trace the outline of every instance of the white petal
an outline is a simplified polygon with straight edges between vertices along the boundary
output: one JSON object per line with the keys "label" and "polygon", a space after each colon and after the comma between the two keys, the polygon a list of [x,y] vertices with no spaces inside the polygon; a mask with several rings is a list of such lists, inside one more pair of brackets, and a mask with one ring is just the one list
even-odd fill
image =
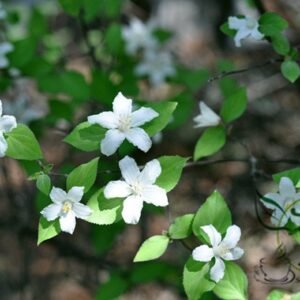
{"label": "white petal", "polygon": [[251,35],[254,39],[259,40],[263,39],[264,37],[264,35],[257,29],[259,28],[255,28],[254,30],[253,28]]}
{"label": "white petal", "polygon": [[53,187],[50,193],[50,197],[53,202],[57,204],[59,204],[66,200],[67,198],[67,193],[63,190],[59,188]]}
{"label": "white petal", "polygon": [[102,112],[102,113],[94,115],[88,116],[88,122],[91,124],[98,124],[104,128],[110,129],[114,129],[118,127],[118,120],[116,116],[113,112]]}
{"label": "white petal", "polygon": [[224,238],[220,244],[220,246],[223,245],[228,249],[231,249],[235,247],[240,239],[241,235],[241,231],[239,227],[235,225],[231,225],[233,226],[228,227],[226,234]]}
{"label": "white petal", "polygon": [[289,215],[281,210],[277,208],[273,211],[271,219],[271,223],[279,227],[284,226],[287,224],[289,217]]}
{"label": "white petal", "polygon": [[84,187],[80,186],[82,187],[75,186],[73,187],[68,191],[67,196],[68,199],[74,202],[80,202],[83,196],[84,192]]}
{"label": "white petal", "polygon": [[8,42],[2,42],[0,45],[0,52],[1,54],[5,54],[11,52],[14,48],[12,44]]}
{"label": "white petal", "polygon": [[129,185],[124,181],[119,180],[117,181],[112,181],[108,183],[104,189],[104,196],[109,199],[110,198],[123,198],[129,196],[132,192],[132,191]]}
{"label": "white petal", "polygon": [[203,245],[198,247],[193,250],[192,255],[193,259],[197,261],[208,262],[214,257],[213,249],[207,246],[207,245]]}
{"label": "white petal", "polygon": [[126,116],[131,114],[132,110],[132,100],[127,98],[126,98],[120,91],[117,96],[114,98],[113,105],[113,110],[115,114],[120,115],[124,115]]}
{"label": "white petal", "polygon": [[71,209],[66,215],[62,215],[59,220],[61,229],[64,233],[65,232],[72,234],[74,231],[76,225],[76,221],[75,214]]}
{"label": "white petal", "polygon": [[0,99],[0,118],[2,116],[3,112],[2,102]]}
{"label": "white petal", "polygon": [[132,122],[131,120],[132,127],[137,127],[146,123],[159,116],[159,115],[156,111],[151,108],[141,107],[143,108],[141,108],[137,110],[132,113]]}
{"label": "white petal", "polygon": [[212,267],[210,271],[210,275],[211,279],[215,281],[215,282],[219,282],[224,276],[225,269],[225,265],[221,258],[216,257],[215,260],[216,260],[214,266]]}
{"label": "white petal", "polygon": [[244,28],[240,28],[242,29],[238,30],[234,38],[235,43],[236,47],[241,47],[241,40],[245,38],[251,34],[251,30]]}
{"label": "white petal", "polygon": [[128,184],[130,184],[135,183],[140,173],[138,166],[133,158],[126,156],[121,160],[119,161],[119,165],[121,172],[122,176]]}
{"label": "white petal", "polygon": [[0,131],[6,132],[10,132],[13,129],[17,127],[17,125],[16,118],[13,116],[9,116],[3,115],[5,116],[0,117]]}
{"label": "white petal", "polygon": [[234,29],[237,30],[243,26],[245,26],[246,22],[246,20],[244,19],[239,18],[235,17],[229,17],[228,20],[228,25],[230,29]]}
{"label": "white petal", "polygon": [[283,200],[284,200],[282,196],[277,193],[269,193],[263,196],[267,200],[264,200],[262,197],[260,200],[263,204],[266,207],[270,209],[278,209],[278,207],[272,203],[265,201],[268,200],[269,199],[274,201],[275,202],[280,206],[283,206]]}
{"label": "white petal", "polygon": [[236,260],[240,258],[244,253],[244,250],[239,247],[236,247],[232,249],[224,255],[222,255],[222,258],[225,260]]}
{"label": "white petal", "polygon": [[92,211],[88,206],[81,203],[74,203],[72,208],[76,217],[81,219],[85,219],[92,214]]}
{"label": "white petal", "polygon": [[104,138],[101,142],[101,151],[104,155],[109,156],[115,153],[120,145],[121,145],[125,138],[125,134],[116,129],[109,129],[106,133]]}
{"label": "white petal", "polygon": [[141,215],[141,211],[143,207],[143,202],[141,199],[141,198],[134,196],[129,196],[129,197],[125,199],[123,205],[122,216],[126,224],[137,224],[139,220]]}
{"label": "white petal", "polygon": [[59,216],[61,209],[61,205],[59,204],[50,204],[50,205],[44,208],[41,212],[42,215],[49,221],[55,220]]}
{"label": "white petal", "polygon": [[166,193],[166,191],[162,188],[158,186],[154,185],[148,185],[143,188],[142,195],[143,200],[147,203],[152,204],[156,206],[167,206],[168,204],[168,199]]}
{"label": "white petal", "polygon": [[209,238],[211,245],[214,247],[218,246],[220,243],[222,238],[220,233],[216,230],[214,226],[210,224],[211,225],[201,226],[201,229],[206,233]]}
{"label": "white petal", "polygon": [[7,141],[6,141],[2,132],[0,130],[0,157],[4,157],[8,147]]}
{"label": "white petal", "polygon": [[154,159],[147,163],[144,168],[141,172],[140,177],[140,181],[145,184],[153,184],[161,173],[162,169],[161,168],[160,162],[156,159]]}
{"label": "white petal", "polygon": [[219,124],[221,120],[219,116],[211,109],[207,106],[204,102],[200,101],[199,106],[200,111],[200,115],[197,116],[193,119],[196,123],[195,128],[202,127],[215,126]]}
{"label": "white petal", "polygon": [[294,185],[292,181],[292,180],[287,177],[282,177],[280,180],[279,187],[279,191],[282,196],[287,197],[293,197],[296,192],[295,186]]}
{"label": "white petal", "polygon": [[125,133],[126,137],[127,140],[144,152],[146,152],[151,148],[152,142],[150,138],[146,132],[143,129],[139,128],[131,128]]}

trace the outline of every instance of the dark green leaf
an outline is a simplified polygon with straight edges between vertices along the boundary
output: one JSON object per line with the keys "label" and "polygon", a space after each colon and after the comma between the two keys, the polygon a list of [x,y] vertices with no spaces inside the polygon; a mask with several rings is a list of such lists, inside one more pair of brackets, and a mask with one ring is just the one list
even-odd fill
{"label": "dark green leaf", "polygon": [[281,64],[281,71],[284,77],[293,83],[299,78],[300,74],[300,68],[297,62],[289,60],[285,61]]}

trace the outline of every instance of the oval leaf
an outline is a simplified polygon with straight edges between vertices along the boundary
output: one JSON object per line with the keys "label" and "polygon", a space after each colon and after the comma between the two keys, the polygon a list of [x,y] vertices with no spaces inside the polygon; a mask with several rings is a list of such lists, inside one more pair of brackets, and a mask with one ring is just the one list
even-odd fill
{"label": "oval leaf", "polygon": [[37,244],[40,245],[42,242],[58,235],[61,231],[60,227],[59,222],[58,220],[52,221],[51,222],[47,221],[44,217],[41,217],[39,222],[38,231],[38,240]]}
{"label": "oval leaf", "polygon": [[46,195],[49,195],[50,190],[51,186],[51,180],[49,176],[45,174],[44,174],[37,176],[37,180],[36,185],[39,190]]}
{"label": "oval leaf", "polygon": [[195,215],[193,214],[186,214],[186,215],[179,217],[177,217],[171,225],[168,232],[171,239],[183,239],[189,237],[192,233],[192,225],[193,219]]}
{"label": "oval leaf", "polygon": [[298,63],[294,61],[288,60],[290,61],[284,61],[281,65],[281,71],[284,77],[288,80],[293,83],[299,78],[300,74],[300,69]]}

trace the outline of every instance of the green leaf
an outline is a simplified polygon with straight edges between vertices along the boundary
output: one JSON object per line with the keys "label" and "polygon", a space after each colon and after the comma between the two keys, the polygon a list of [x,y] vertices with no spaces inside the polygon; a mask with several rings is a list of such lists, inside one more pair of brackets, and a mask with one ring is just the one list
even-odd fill
{"label": "green leaf", "polygon": [[197,142],[194,152],[194,160],[197,160],[204,157],[209,156],[219,151],[224,145],[226,141],[226,132],[224,127],[223,126],[219,126],[217,127],[207,128]]}
{"label": "green leaf", "polygon": [[192,225],[194,234],[203,241],[202,229],[199,227],[212,224],[221,234],[226,232],[227,228],[231,225],[231,214],[229,209],[223,197],[218,191],[214,191],[207,199],[199,209],[196,214]]}
{"label": "green leaf", "polygon": [[96,179],[97,175],[97,171],[99,158],[97,157],[89,162],[81,165],[76,168],[68,175],[66,184],[68,190],[72,188],[74,186],[83,186],[84,188],[84,192],[86,193],[93,185]]}
{"label": "green leaf", "polygon": [[43,175],[39,175],[37,179],[36,185],[39,190],[46,195],[49,195],[51,187],[51,180],[49,176],[45,174],[41,174]]}
{"label": "green leaf", "polygon": [[7,156],[15,159],[28,160],[37,160],[43,158],[43,155],[40,146],[33,133],[27,126],[22,124],[18,124],[18,126],[14,129],[11,132],[7,133],[7,137],[8,149],[6,153]]}
{"label": "green leaf", "polygon": [[124,46],[124,42],[122,36],[122,30],[121,25],[116,23],[112,23],[108,28],[106,32],[105,33],[104,40],[107,48],[109,52],[113,55],[119,55],[123,53]]}
{"label": "green leaf", "polygon": [[247,278],[243,270],[236,264],[232,262],[225,261],[225,274],[222,280],[218,282],[213,290],[214,293],[221,298],[231,300],[233,299],[238,300],[248,300],[247,293],[247,289],[248,283]]}
{"label": "green leaf", "polygon": [[162,171],[159,177],[157,178],[156,183],[159,186],[163,188],[168,192],[172,190],[177,184],[180,178],[183,169],[188,158],[184,158],[179,156],[163,156],[158,159],[160,163],[162,170]]}
{"label": "green leaf", "polygon": [[116,17],[120,14],[123,2],[123,0],[102,0],[101,3],[101,11],[105,17],[114,18]]}
{"label": "green leaf", "polygon": [[300,298],[300,293],[291,294],[286,292],[287,291],[279,290],[274,290],[268,295],[267,300],[299,300]]}
{"label": "green leaf", "polygon": [[286,55],[289,53],[290,49],[290,44],[287,38],[282,34],[278,34],[271,37],[271,39],[272,45],[274,49],[278,54],[282,55]]}
{"label": "green leaf", "polygon": [[156,111],[160,115],[143,126],[142,126],[149,135],[152,136],[159,132],[167,126],[175,109],[176,109],[177,103],[173,102],[168,102],[164,102],[148,104],[144,106],[150,107]]}
{"label": "green leaf", "polygon": [[169,243],[169,239],[167,236],[161,235],[157,235],[149,238],[145,241],[143,243],[139,249],[134,259],[134,262],[138,262],[152,260],[157,258],[163,255],[167,248]]}
{"label": "green leaf", "polygon": [[184,289],[187,295],[189,300],[199,300],[203,294],[213,289],[215,285],[214,282],[207,279],[210,267],[209,263],[206,263],[195,261],[191,257],[184,266],[183,279],[183,283]]}
{"label": "green leaf", "polygon": [[244,87],[240,87],[240,88],[231,93],[231,95],[225,99],[221,109],[221,116],[224,121],[224,122],[228,123],[240,117],[244,112],[247,106],[247,99],[246,88]]}
{"label": "green leaf", "polygon": [[193,214],[187,214],[176,218],[171,225],[168,231],[168,233],[172,240],[173,239],[183,239],[189,237],[192,233],[192,223],[195,215]]}
{"label": "green leaf", "polygon": [[112,224],[120,220],[121,216],[120,217],[120,212],[122,200],[118,199],[107,199],[105,198],[103,193],[103,189],[101,189],[93,195],[86,204],[91,208],[93,212],[92,213],[86,220],[87,221],[94,224],[101,225],[107,225]]}
{"label": "green leaf", "polygon": [[279,184],[281,178],[283,177],[287,177],[291,179],[295,185],[299,182],[300,178],[300,168],[298,167],[296,168],[295,168],[281,172],[277,173],[272,175],[274,181]]}
{"label": "green leaf", "polygon": [[[80,150],[89,152],[92,151],[99,150],[100,148],[100,139],[93,139],[89,138],[95,133],[95,126],[90,124],[91,123],[85,122],[83,122],[76,126],[71,133],[64,138],[64,141],[71,145]],[[101,126],[96,126],[98,128],[96,129],[98,135],[101,128],[103,134],[103,138],[106,130],[100,127]],[[88,130],[91,126],[91,130],[88,131]],[[81,134],[81,133],[84,128],[83,134]],[[88,132],[88,135],[85,134]]]}
{"label": "green leaf", "polygon": [[234,37],[237,31],[233,29],[230,29],[229,26],[228,22],[223,23],[220,27],[220,30],[226,35],[230,37]]}
{"label": "green leaf", "polygon": [[286,61],[284,61],[281,65],[281,71],[284,77],[293,83],[299,78],[300,74],[300,69],[298,63],[294,61],[288,60]]}
{"label": "green leaf", "polygon": [[34,7],[33,6],[31,17],[29,21],[28,27],[28,31],[32,37],[33,36],[39,38],[46,34],[47,32],[48,27],[47,24],[45,17],[39,10]]}
{"label": "green leaf", "polygon": [[72,16],[77,16],[79,13],[82,2],[82,0],[59,0],[59,2],[63,9],[66,13]]}
{"label": "green leaf", "polygon": [[259,31],[265,35],[268,36],[273,36],[279,33],[283,30],[288,27],[288,22],[280,16],[278,14],[271,12],[267,12],[262,15],[259,20]]}
{"label": "green leaf", "polygon": [[40,245],[42,242],[58,235],[61,231],[60,227],[59,222],[58,220],[52,221],[51,222],[47,221],[44,217],[41,217],[39,222],[38,231],[38,240],[37,244]]}

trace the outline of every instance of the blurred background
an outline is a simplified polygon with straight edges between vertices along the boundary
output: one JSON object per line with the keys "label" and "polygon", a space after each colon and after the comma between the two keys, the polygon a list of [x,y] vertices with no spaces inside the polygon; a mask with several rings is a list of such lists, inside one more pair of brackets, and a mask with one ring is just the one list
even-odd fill
{"label": "blurred background", "polygon": [[[121,222],[105,227],[78,222],[74,235],[62,234],[40,245],[36,245],[39,214],[46,201],[36,190],[34,183],[26,178],[39,170],[37,163],[17,162],[8,158],[0,159],[0,298],[4,300],[30,300],[149,299],[173,300],[186,299],[182,285],[182,268],[190,253],[182,244],[174,242],[162,258],[152,262],[133,264],[132,260],[141,243],[149,236],[162,233],[176,216],[195,212],[210,193],[217,188],[223,195],[232,211],[234,223],[242,227],[243,237],[241,245],[246,251],[240,263],[248,275],[250,299],[265,299],[270,289],[279,288],[294,292],[300,290],[299,281],[286,279],[289,265],[276,257],[276,233],[268,230],[259,222],[255,208],[258,190],[261,194],[276,188],[271,178],[272,174],[299,165],[300,117],[299,84],[292,85],[280,75],[280,65],[268,61],[277,57],[267,42],[245,41],[242,48],[236,48],[232,40],[219,31],[219,27],[231,15],[246,15],[256,17],[267,11],[275,11],[288,20],[290,27],[286,33],[294,46],[298,44],[300,25],[300,2],[293,0],[229,0],[225,1],[179,0],[109,0],[89,1],[84,9],[73,8],[71,1],[12,0],[1,2],[6,15],[1,21],[1,43],[10,42],[14,50],[2,55],[9,61],[0,68],[0,93],[5,113],[15,115],[19,123],[28,124],[40,140],[48,164],[54,164],[54,172],[68,173],[73,167],[93,157],[98,153],[81,153],[61,140],[88,115],[109,107],[118,90],[135,99],[150,101],[173,100],[180,102],[178,111],[166,130],[155,139],[153,149],[145,156],[138,152],[132,154],[142,162],[164,155],[192,156],[194,146],[202,131],[193,127],[192,118],[198,114],[198,101],[203,100],[217,112],[223,99],[220,84],[241,84],[247,86],[248,104],[247,113],[232,126],[230,138],[223,150],[199,165],[185,169],[178,185],[169,195],[170,205],[167,212],[148,206],[138,225],[125,225]],[[124,57],[124,42],[120,33],[134,16],[144,22],[154,21],[161,30],[164,50],[171,54],[178,75],[154,87],[144,78],[137,77],[132,70],[139,58]],[[296,263],[300,262],[299,251],[292,239],[281,233],[287,251]],[[107,160],[100,164],[102,172],[97,183],[101,188],[112,176],[104,171],[116,162]],[[250,70],[216,80],[208,80],[223,71],[246,68]],[[259,264],[264,257],[263,269],[273,280],[267,281]],[[268,214],[259,207],[260,217],[268,223]],[[61,176],[53,176],[54,185],[62,182]],[[209,295],[204,299],[216,299]]]}

